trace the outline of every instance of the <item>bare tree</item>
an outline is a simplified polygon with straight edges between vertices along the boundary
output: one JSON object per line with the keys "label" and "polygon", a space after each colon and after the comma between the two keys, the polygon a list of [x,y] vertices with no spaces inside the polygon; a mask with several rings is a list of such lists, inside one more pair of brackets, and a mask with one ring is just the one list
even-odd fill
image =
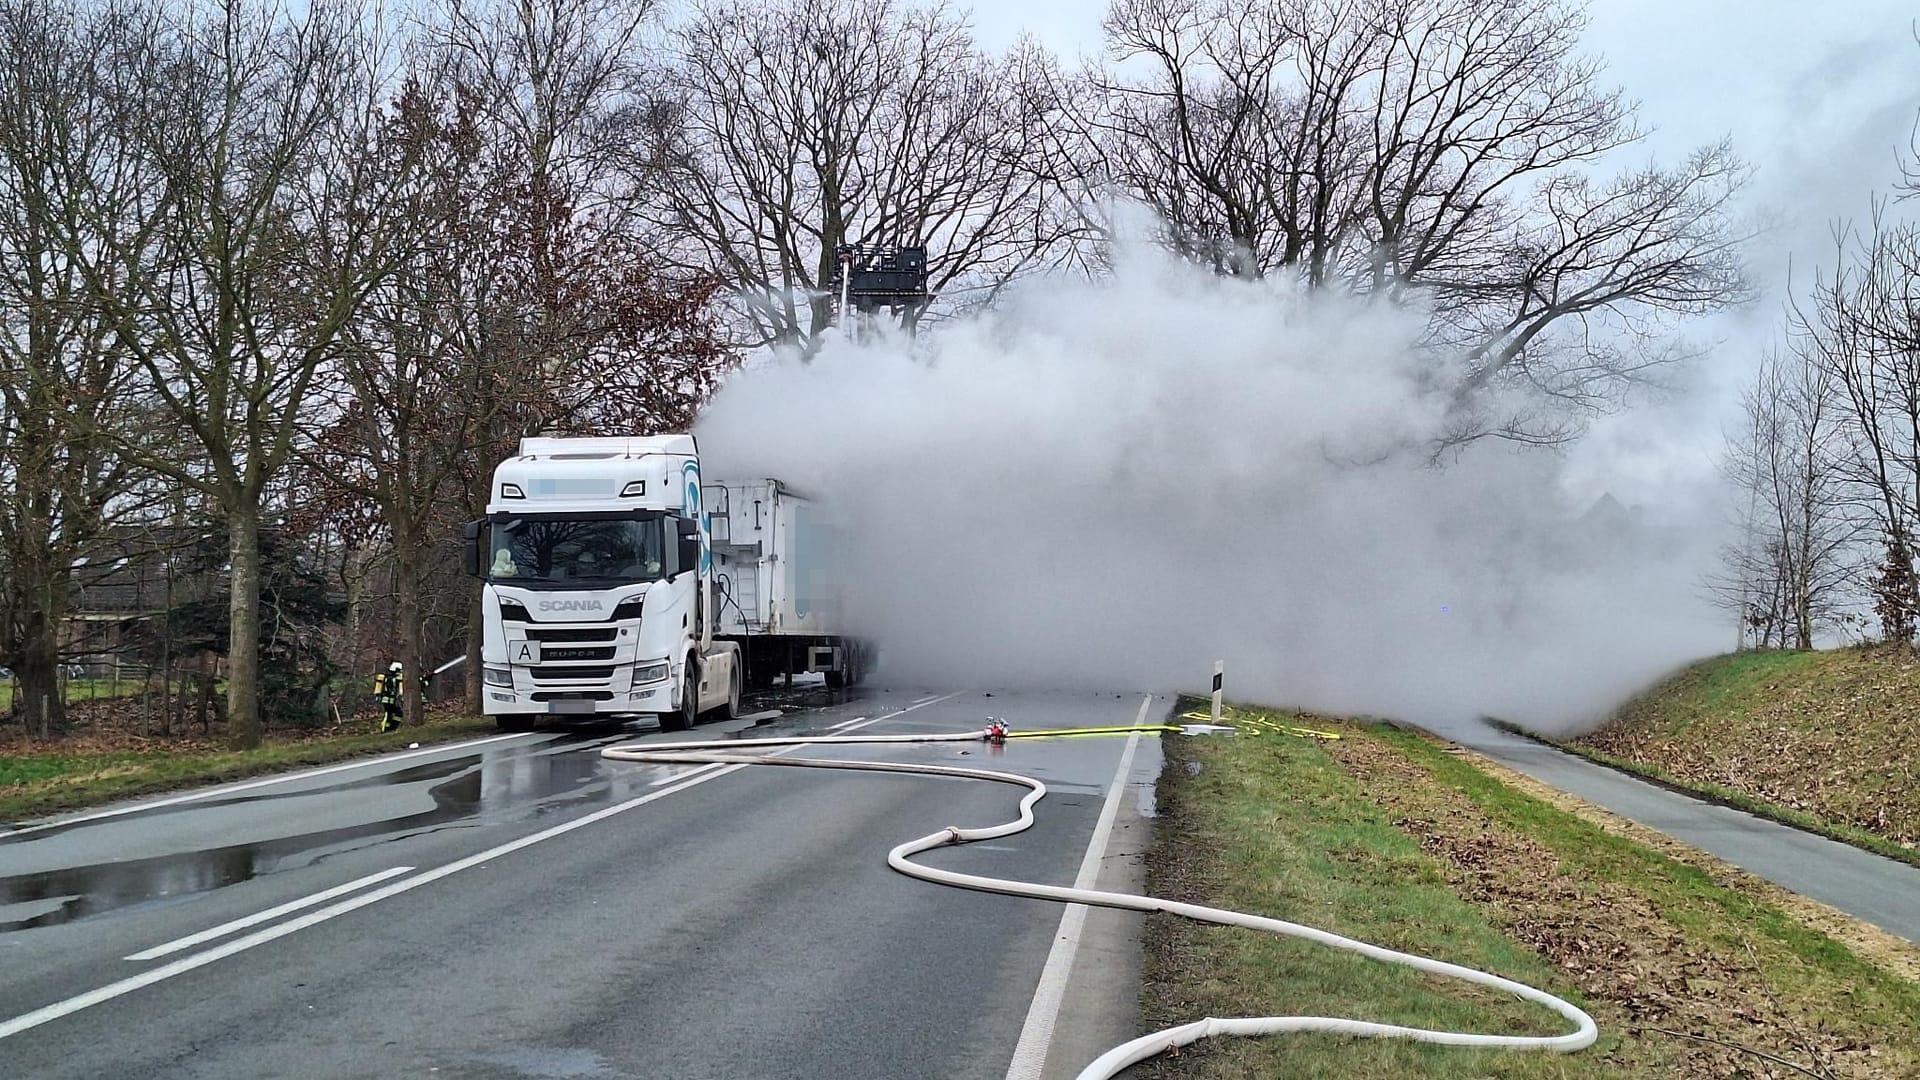
{"label": "bare tree", "polygon": [[736,290],[736,305],[752,343],[810,344],[833,322],[833,300],[828,289],[840,245],[851,242],[925,245],[929,250],[930,286],[958,304],[985,298],[1017,272],[1061,254],[1063,243],[1085,226],[1060,205],[1053,170],[1034,167],[1030,145],[1045,146],[1056,109],[1047,58],[1028,45],[1006,58],[989,57],[978,48],[963,16],[944,4],[890,0],[704,0],[674,33],[647,166],[657,175],[657,219],[679,242],[689,265],[716,268]]}
{"label": "bare tree", "polygon": [[1723,574],[1713,583],[1717,601],[1738,613],[1746,635],[1759,647],[1813,649],[1817,634],[1849,621],[1848,598],[1856,577],[1860,533],[1845,472],[1845,408],[1833,374],[1799,351],[1791,349],[1766,356],[1753,384],[1743,395],[1743,427],[1729,442],[1723,468],[1740,498],[1742,542],[1723,551]]}
{"label": "bare tree", "polygon": [[[1451,389],[1456,405],[1451,444],[1491,434],[1532,441],[1559,441],[1576,429],[1578,413],[1616,401],[1625,386],[1683,354],[1667,337],[1667,317],[1709,311],[1745,296],[1732,201],[1747,173],[1724,145],[1704,148],[1673,169],[1647,167],[1596,180],[1592,172],[1640,137],[1627,102],[1597,84],[1598,64],[1575,54],[1586,20],[1581,5],[1552,0],[1114,0],[1106,25],[1113,66],[1097,77],[1104,95],[1095,137],[1109,181],[1159,212],[1174,251],[1236,277],[1289,273],[1307,286],[1426,305],[1438,388]],[[1532,405],[1488,407],[1488,391],[1518,389]]]}
{"label": "bare tree", "polygon": [[236,746],[257,743],[261,498],[290,459],[305,426],[316,375],[338,347],[343,330],[384,268],[366,263],[357,222],[335,220],[351,202],[342,192],[361,178],[350,174],[372,68],[355,9],[328,3],[307,4],[299,12],[229,1],[168,9],[165,33],[149,39],[120,36],[97,43],[120,81],[108,105],[132,155],[153,178],[137,234],[70,253],[88,272],[93,298],[109,316],[116,344],[135,358],[173,423],[196,443],[205,468],[192,468],[148,431],[119,431],[122,453],[204,495],[227,524],[231,586],[228,694],[229,733]]}
{"label": "bare tree", "polygon": [[[428,20],[410,140],[434,162],[405,193],[405,207],[422,239],[372,308],[361,356],[377,360],[350,373],[348,390],[369,496],[378,502],[395,553],[440,535],[439,513],[484,514],[493,463],[515,451],[516,439],[537,432],[649,432],[687,426],[732,358],[720,345],[712,316],[712,276],[662,270],[638,214],[635,167],[645,55],[640,39],[652,5],[589,0],[484,7],[457,0]],[[479,597],[463,589],[468,656],[480,656]],[[400,463],[388,441],[402,429],[416,430],[408,453],[435,457]],[[403,610],[421,572],[421,567],[402,567],[396,584]],[[480,708],[480,664],[467,666],[467,703]],[[401,610],[403,640],[419,635],[416,616]],[[444,482],[453,482],[460,498],[434,497]]]}
{"label": "bare tree", "polygon": [[[70,251],[103,245],[102,232],[130,228],[129,208],[143,183],[94,106],[101,91],[93,65],[93,40],[103,33],[147,34],[152,27],[132,11],[0,0],[0,480],[7,494],[0,512],[0,660],[19,681],[12,709],[47,731],[61,726],[65,709],[57,677],[76,570],[95,553],[112,516],[137,510],[128,463],[112,446],[108,431],[146,424],[124,352],[113,340]],[[81,213],[74,192],[83,186],[95,193],[90,213]]]}
{"label": "bare tree", "polygon": [[1878,204],[1866,230],[1835,229],[1835,267],[1815,278],[1808,299],[1793,305],[1788,324],[1806,358],[1830,377],[1845,411],[1848,441],[1844,464],[1857,512],[1874,526],[1883,554],[1868,583],[1887,640],[1913,641],[1920,614],[1920,588],[1915,579],[1916,527],[1920,525],[1920,229],[1887,221],[1883,204]]}

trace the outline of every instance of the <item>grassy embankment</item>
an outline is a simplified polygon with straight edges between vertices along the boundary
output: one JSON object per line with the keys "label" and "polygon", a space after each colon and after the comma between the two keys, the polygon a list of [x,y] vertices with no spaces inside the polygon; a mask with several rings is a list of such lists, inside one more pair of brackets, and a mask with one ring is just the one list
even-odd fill
{"label": "grassy embankment", "polygon": [[1572,752],[1742,809],[1920,866],[1920,664],[1920,655],[1910,649],[1880,647],[1811,652],[1751,652],[1718,657],[1687,667],[1629,702],[1603,727],[1587,736],[1558,743]]}
{"label": "grassy embankment", "polygon": [[401,749],[414,742],[426,744],[491,733],[495,726],[483,718],[437,713],[419,727],[381,734],[365,721],[313,732],[269,732],[260,747],[244,751],[227,750],[206,739],[145,739],[125,733],[91,732],[63,740],[0,742],[0,822],[9,822],[192,786],[217,783]]}
{"label": "grassy embankment", "polygon": [[[1855,951],[1788,914],[1760,884],[1702,858],[1683,861],[1644,846],[1598,818],[1567,812],[1496,777],[1499,771],[1412,733],[1311,720],[1344,736],[1328,743],[1279,735],[1168,739],[1149,885],[1156,894],[1292,919],[1387,946],[1494,971],[1568,997],[1593,1013],[1603,1033],[1596,1047],[1575,1055],[1473,1050],[1309,1035],[1205,1042],[1157,1065],[1158,1075],[1187,1078],[1321,1077],[1919,1076],[1920,952],[1863,928],[1876,949]],[[1143,1022],[1159,1026],[1206,1016],[1327,1015],[1490,1033],[1557,1033],[1567,1028],[1558,1015],[1515,999],[1302,942],[1151,916]]]}

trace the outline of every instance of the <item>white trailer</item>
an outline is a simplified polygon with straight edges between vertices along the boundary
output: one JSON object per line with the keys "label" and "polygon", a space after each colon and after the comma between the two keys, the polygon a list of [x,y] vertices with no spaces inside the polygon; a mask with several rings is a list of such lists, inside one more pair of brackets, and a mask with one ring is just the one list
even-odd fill
{"label": "white trailer", "polygon": [[543,717],[653,713],[669,731],[689,727],[708,709],[738,713],[745,675],[737,645],[716,638],[712,550],[703,507],[697,445],[690,434],[640,438],[528,438],[496,469],[485,519],[466,526],[466,570],[482,580],[484,710],[505,730],[527,729]]}
{"label": "white trailer", "polygon": [[831,688],[859,682],[874,655],[871,645],[851,633],[843,600],[846,566],[840,530],[828,507],[773,478],[709,483],[703,496],[712,538],[717,596],[716,640],[736,645],[744,658],[749,687],[762,688],[807,672],[821,672]]}

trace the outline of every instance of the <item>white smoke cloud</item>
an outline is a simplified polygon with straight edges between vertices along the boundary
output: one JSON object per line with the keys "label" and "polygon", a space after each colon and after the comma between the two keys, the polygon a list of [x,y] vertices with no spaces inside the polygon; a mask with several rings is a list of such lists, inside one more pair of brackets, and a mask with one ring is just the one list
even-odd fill
{"label": "white smoke cloud", "polygon": [[1279,285],[1226,282],[1147,258],[1129,261],[1110,283],[1031,283],[996,316],[939,326],[912,348],[901,342],[829,345],[808,365],[789,358],[758,366],[728,384],[698,426],[710,476],[772,475],[830,498],[849,532],[854,616],[881,643],[884,678],[921,685],[1155,690],[1204,688],[1215,659],[1226,660],[1230,695],[1280,705],[1398,717],[1444,728],[1489,712],[1552,727],[1586,723],[1676,663],[1726,647],[1732,627],[1700,597],[1696,579],[1713,542],[1681,512],[1581,522],[1588,505],[1565,496],[1560,457],[1489,441],[1436,470],[1419,449],[1440,427],[1444,403],[1425,391],[1411,345],[1420,323],[1404,314],[1288,295]]}

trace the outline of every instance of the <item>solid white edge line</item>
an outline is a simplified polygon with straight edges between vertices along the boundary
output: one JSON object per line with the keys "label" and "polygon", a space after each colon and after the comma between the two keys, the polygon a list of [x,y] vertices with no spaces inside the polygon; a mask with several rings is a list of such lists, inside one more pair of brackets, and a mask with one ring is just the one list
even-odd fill
{"label": "solid white edge line", "polygon": [[[1070,904],[1064,909],[1006,1074],[1007,1080],[1037,1080],[1041,1077],[1089,909],[1086,904]],[[1131,732],[1106,795],[1105,802],[1074,882],[1074,889],[1086,890],[1095,887],[1141,733]],[[1145,696],[1134,723],[1142,726],[1154,698]]]}
{"label": "solid white edge line", "polygon": [[[751,766],[739,763],[595,812],[391,884],[136,975],[0,1022],[0,1040],[291,934],[532,845],[550,839]],[[957,692],[910,707],[914,709],[958,696]],[[895,713],[867,721],[872,724],[902,715]],[[773,752],[776,756],[801,748],[797,746]]]}
{"label": "solid white edge line", "polygon": [[104,819],[171,806],[227,794],[358,768],[389,763],[454,750],[459,750],[506,740],[525,738],[537,733],[509,733],[463,742],[441,744],[403,753],[362,758],[347,762],[226,785],[221,785],[160,800],[136,803],[111,809],[59,819],[11,830],[0,830],[0,840],[55,828],[62,828]]}
{"label": "solid white edge line", "polygon": [[366,886],[414,870],[413,866],[398,866],[307,896],[262,911],[125,957],[129,961],[147,961],[178,952],[258,924],[357,890]]}

